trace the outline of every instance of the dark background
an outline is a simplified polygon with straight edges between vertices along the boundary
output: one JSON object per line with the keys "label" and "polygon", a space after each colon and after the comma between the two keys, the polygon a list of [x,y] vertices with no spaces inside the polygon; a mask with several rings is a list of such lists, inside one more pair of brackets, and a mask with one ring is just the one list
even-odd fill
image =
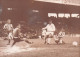
{"label": "dark background", "polygon": [[[37,28],[35,29],[40,29],[45,26],[44,23],[45,22],[47,22],[48,24],[49,19],[52,19],[54,24],[55,24],[55,25],[58,31],[59,30],[62,28],[64,28],[67,33],[80,33],[80,18],[71,18],[71,17],[67,19],[65,18],[58,18],[60,17],[56,18],[52,17],[50,18],[48,17],[48,13],[58,13],[56,14],[61,13],[68,13],[73,14],[71,13],[76,13],[80,14],[80,6],[69,5],[63,4],[52,3],[44,2],[40,2],[32,0],[0,0],[0,9],[2,9],[2,11],[0,11],[0,21],[6,21],[7,19],[11,19],[14,26],[18,23],[24,24],[28,27],[35,28],[33,29]],[[37,10],[40,12],[34,12],[31,10]],[[12,8],[12,10],[8,10],[8,8]]]}

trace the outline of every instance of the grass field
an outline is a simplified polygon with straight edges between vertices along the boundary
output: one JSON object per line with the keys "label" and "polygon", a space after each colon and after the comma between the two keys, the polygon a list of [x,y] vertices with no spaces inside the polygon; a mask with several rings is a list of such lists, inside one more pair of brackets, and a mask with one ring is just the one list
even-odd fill
{"label": "grass field", "polygon": [[[44,40],[42,39],[29,39],[30,41],[34,41],[32,42],[34,43],[29,45],[24,42],[19,42],[15,44],[16,48],[17,46],[18,48],[13,49],[11,47],[7,46],[6,47],[7,40],[0,40],[0,57],[80,57],[79,54],[80,56],[80,38],[78,37],[74,37],[66,36],[62,39],[66,42],[66,44],[58,45],[54,42],[54,40],[53,38],[50,45],[48,45],[44,44]],[[73,40],[74,41],[77,41],[78,42],[78,46],[76,47],[72,45]],[[20,48],[18,47],[22,47],[23,48]]]}

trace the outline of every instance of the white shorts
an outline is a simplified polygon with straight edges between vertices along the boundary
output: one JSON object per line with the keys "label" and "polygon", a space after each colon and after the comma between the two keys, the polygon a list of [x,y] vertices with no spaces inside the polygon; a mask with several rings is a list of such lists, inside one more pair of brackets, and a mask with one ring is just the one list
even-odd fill
{"label": "white shorts", "polygon": [[13,39],[13,34],[10,32],[8,36],[8,39]]}
{"label": "white shorts", "polygon": [[51,35],[49,34],[54,35],[54,32],[46,32],[46,35]]}
{"label": "white shorts", "polygon": [[46,32],[47,39],[48,38],[53,38],[54,34],[54,32]]}
{"label": "white shorts", "polygon": [[42,36],[45,36],[46,34],[47,33],[42,33]]}

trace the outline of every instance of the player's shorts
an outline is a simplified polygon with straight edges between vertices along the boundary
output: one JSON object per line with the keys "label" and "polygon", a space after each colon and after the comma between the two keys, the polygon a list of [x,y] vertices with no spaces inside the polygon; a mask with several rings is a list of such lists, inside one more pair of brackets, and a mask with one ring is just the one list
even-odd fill
{"label": "player's shorts", "polygon": [[10,32],[8,35],[8,39],[13,39],[13,34]]}
{"label": "player's shorts", "polygon": [[45,34],[42,34],[42,37],[45,37],[46,36],[46,32]]}
{"label": "player's shorts", "polygon": [[54,32],[46,32],[47,38],[53,38]]}

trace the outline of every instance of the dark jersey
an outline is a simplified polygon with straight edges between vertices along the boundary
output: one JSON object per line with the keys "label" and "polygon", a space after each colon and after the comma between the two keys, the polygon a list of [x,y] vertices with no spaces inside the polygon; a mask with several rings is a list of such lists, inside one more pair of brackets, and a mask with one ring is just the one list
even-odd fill
{"label": "dark jersey", "polygon": [[15,28],[13,31],[13,37],[19,37],[20,33],[21,30],[19,28]]}

